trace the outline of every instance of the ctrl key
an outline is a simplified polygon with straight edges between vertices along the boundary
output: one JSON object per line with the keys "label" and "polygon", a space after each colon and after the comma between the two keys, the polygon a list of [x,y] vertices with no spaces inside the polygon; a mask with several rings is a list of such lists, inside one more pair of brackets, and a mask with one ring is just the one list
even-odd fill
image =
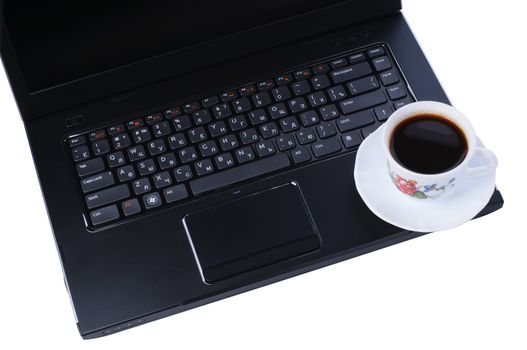
{"label": "ctrl key", "polygon": [[118,209],[116,205],[112,205],[110,206],[104,207],[90,212],[90,217],[93,224],[94,225],[99,225],[119,218],[119,213]]}

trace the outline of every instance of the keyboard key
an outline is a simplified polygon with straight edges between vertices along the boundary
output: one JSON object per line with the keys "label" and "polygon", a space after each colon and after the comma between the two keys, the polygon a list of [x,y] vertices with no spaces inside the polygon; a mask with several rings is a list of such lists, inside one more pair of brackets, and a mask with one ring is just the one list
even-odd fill
{"label": "keyboard key", "polygon": [[183,114],[183,110],[179,107],[174,107],[164,111],[165,117],[168,119],[173,119],[182,115]]}
{"label": "keyboard key", "polygon": [[172,184],[172,179],[168,171],[158,173],[153,176],[153,182],[156,189],[158,189],[169,186]]}
{"label": "keyboard key", "polygon": [[86,137],[82,135],[80,136],[73,137],[67,140],[70,147],[73,147],[87,143],[86,142]]}
{"label": "keyboard key", "polygon": [[349,99],[340,102],[340,107],[344,115],[345,114],[350,114],[358,111],[376,106],[387,102],[386,97],[382,91],[375,91]]}
{"label": "keyboard key", "polygon": [[146,158],[146,153],[144,147],[141,145],[140,145],[129,148],[127,151],[129,159],[133,162],[134,161],[140,160]]}
{"label": "keyboard key", "polygon": [[370,58],[374,58],[385,54],[385,52],[384,48],[380,47],[378,47],[368,50],[368,55]]}
{"label": "keyboard key", "polygon": [[183,106],[183,111],[186,113],[192,113],[200,109],[201,108],[199,103],[195,101],[184,105]]}
{"label": "keyboard key", "polygon": [[350,132],[349,132],[342,135],[342,141],[346,149],[347,148],[352,148],[358,146],[362,141],[361,133],[357,130],[354,131]]}
{"label": "keyboard key", "polygon": [[123,182],[131,180],[135,178],[136,176],[133,166],[129,165],[125,166],[117,169],[117,175],[120,182]]}
{"label": "keyboard key", "polygon": [[353,64],[353,63],[357,63],[365,60],[366,58],[364,54],[365,53],[356,53],[358,54],[354,54],[348,57],[349,61]]}
{"label": "keyboard key", "polygon": [[156,167],[155,163],[153,159],[146,159],[146,160],[138,162],[137,167],[141,176],[145,176],[153,173],[157,170]]}
{"label": "keyboard key", "polygon": [[87,195],[85,198],[87,206],[90,209],[101,206],[124,199],[125,199],[131,195],[127,184],[123,184],[121,185]]}
{"label": "keyboard key", "polygon": [[178,153],[179,157],[182,163],[186,163],[197,160],[198,159],[198,155],[195,148],[192,146],[179,150]]}
{"label": "keyboard key", "polygon": [[238,162],[241,163],[245,163],[251,161],[255,159],[255,155],[251,147],[247,146],[236,150],[235,152],[235,156]]}
{"label": "keyboard key", "polygon": [[171,133],[171,131],[170,124],[166,121],[165,121],[154,124],[152,127],[153,132],[156,137],[160,137],[165,136]]}
{"label": "keyboard key", "polygon": [[169,137],[168,139],[169,145],[172,150],[174,150],[187,146],[187,141],[185,135],[182,133],[177,133],[179,134],[174,134]]}
{"label": "keyboard key", "polygon": [[394,107],[396,110],[401,108],[410,103],[415,102],[410,98],[405,98],[405,99],[394,102]]}
{"label": "keyboard key", "polygon": [[299,113],[307,109],[308,107],[304,98],[300,97],[287,101],[290,109],[292,113]]}
{"label": "keyboard key", "polygon": [[207,140],[207,135],[206,131],[204,127],[197,127],[199,128],[195,128],[188,131],[188,136],[192,144],[197,143]]}
{"label": "keyboard key", "polygon": [[270,96],[268,92],[261,92],[252,96],[252,98],[253,102],[256,107],[257,108],[264,107],[272,103],[271,97]]}
{"label": "keyboard key", "polygon": [[328,75],[322,74],[317,76],[316,76],[311,79],[311,83],[313,86],[315,90],[319,90],[324,89],[330,86],[331,84],[327,76]]}
{"label": "keyboard key", "polygon": [[347,97],[348,97],[346,91],[343,86],[339,85],[328,89],[327,92],[331,100],[334,102],[338,101]]}
{"label": "keyboard key", "polygon": [[308,147],[299,147],[291,151],[291,156],[293,160],[294,164],[299,164],[304,163],[310,160],[311,160],[311,155],[309,151]]}
{"label": "keyboard key", "polygon": [[228,104],[219,104],[221,105],[216,105],[212,110],[214,115],[216,119],[222,119],[228,117],[232,115],[232,111]]}
{"label": "keyboard key", "polygon": [[280,133],[278,129],[277,125],[274,121],[270,123],[264,124],[260,126],[260,132],[263,138],[265,139],[270,138],[276,136]]}
{"label": "keyboard key", "polygon": [[373,133],[379,126],[380,125],[372,125],[362,129],[361,132],[362,135],[364,139]]}
{"label": "keyboard key", "polygon": [[325,122],[327,123],[322,123],[316,127],[317,132],[320,138],[327,138],[336,135],[337,131],[333,122]]}
{"label": "keyboard key", "polygon": [[225,153],[215,157],[215,161],[217,168],[221,170],[234,166],[235,163],[233,158],[231,154],[229,153]]}
{"label": "keyboard key", "polygon": [[116,205],[113,205],[106,207],[95,210],[90,212],[90,218],[93,225],[98,225],[102,224],[118,219],[120,216],[119,212]]}
{"label": "keyboard key", "polygon": [[90,176],[81,180],[81,186],[84,193],[91,192],[114,184],[115,182],[112,172],[108,171],[100,174]]}
{"label": "keyboard key", "polygon": [[325,106],[324,106],[319,109],[319,112],[323,120],[327,121],[330,120],[337,118],[340,114],[338,111],[337,107],[333,104]]}
{"label": "keyboard key", "polygon": [[370,65],[366,62],[363,62],[356,64],[331,72],[331,78],[335,84],[340,84],[344,82],[357,79],[371,74],[372,72]]}
{"label": "keyboard key", "polygon": [[150,115],[149,115],[145,117],[145,120],[148,125],[150,125],[158,122],[162,120],[163,118],[162,114],[160,113],[155,113]]}
{"label": "keyboard key", "polygon": [[135,194],[138,195],[150,192],[152,189],[150,181],[148,178],[143,178],[135,180],[132,183],[132,188]]}
{"label": "keyboard key", "polygon": [[256,144],[255,147],[256,151],[258,154],[260,158],[266,157],[272,155],[276,153],[276,148],[272,140],[265,140],[267,141],[262,141]]}
{"label": "keyboard key", "polygon": [[125,132],[125,128],[124,124],[118,124],[120,125],[113,126],[109,128],[108,129],[108,134],[111,135],[121,134],[121,133]]}
{"label": "keyboard key", "polygon": [[236,131],[241,130],[247,128],[248,125],[247,120],[244,115],[240,115],[238,116],[232,117],[228,119],[228,123],[232,131]]}
{"label": "keyboard key", "polygon": [[144,125],[144,123],[143,119],[137,119],[127,122],[127,128],[131,130]]}
{"label": "keyboard key", "polygon": [[382,122],[382,121],[386,121],[391,115],[393,113],[393,109],[392,107],[388,105],[383,105],[385,106],[382,106],[375,108],[374,112],[378,120]]}
{"label": "keyboard key", "polygon": [[124,165],[126,162],[125,158],[122,152],[118,150],[118,152],[111,153],[107,155],[107,161],[110,168],[112,168]]}
{"label": "keyboard key", "polygon": [[280,102],[288,99],[292,96],[291,95],[289,88],[286,86],[280,86],[282,87],[278,87],[272,90],[272,94],[276,102]]}
{"label": "keyboard key", "polygon": [[276,141],[278,147],[280,151],[285,151],[293,148],[296,146],[296,142],[292,134],[286,134],[277,138]]}
{"label": "keyboard key", "polygon": [[157,158],[160,169],[164,170],[167,169],[174,167],[177,165],[175,154],[171,152],[163,155],[161,155]]}
{"label": "keyboard key", "polygon": [[105,168],[104,162],[103,162],[102,158],[94,158],[94,159],[86,161],[87,162],[77,163],[76,166],[77,172],[80,177],[81,177],[93,174],[99,172],[103,171]]}
{"label": "keyboard key", "polygon": [[310,86],[308,82],[304,80],[292,84],[292,86],[291,87],[295,95],[298,96],[306,94],[312,91]]}
{"label": "keyboard key", "polygon": [[350,82],[347,86],[352,96],[353,96],[367,92],[377,89],[380,85],[376,77],[374,76],[369,76],[364,78],[363,78]]}
{"label": "keyboard key", "polygon": [[183,115],[181,116],[176,117],[172,120],[174,128],[177,132],[189,129],[192,125],[190,118],[188,115]]}
{"label": "keyboard key", "polygon": [[328,64],[322,63],[324,64],[320,64],[312,68],[314,74],[318,75],[319,74],[323,74],[330,70],[330,68]]}
{"label": "keyboard key", "polygon": [[202,102],[202,106],[206,108],[211,107],[219,103],[219,98],[216,96],[213,96],[206,98],[201,101]]}
{"label": "keyboard key", "polygon": [[148,142],[148,149],[150,153],[152,156],[166,152],[167,148],[165,143],[163,139],[157,139],[152,141]]}
{"label": "keyboard key", "polygon": [[325,104],[327,103],[327,99],[324,93],[325,92],[320,91],[318,92],[317,92],[308,96],[308,100],[311,106],[314,107],[320,106]]}
{"label": "keyboard key", "polygon": [[162,201],[160,196],[158,192],[152,192],[154,193],[147,194],[143,196],[143,202],[146,209],[149,210],[158,207],[162,204]]}
{"label": "keyboard key", "polygon": [[366,126],[375,122],[374,118],[370,111],[365,111],[343,116],[336,120],[337,128],[343,133],[355,129]]}
{"label": "keyboard key", "polygon": [[253,94],[257,92],[256,86],[254,85],[248,85],[250,86],[243,87],[239,89],[239,92],[241,96],[248,96]]}
{"label": "keyboard key", "polygon": [[293,79],[292,75],[288,74],[285,75],[281,76],[280,76],[275,79],[277,85],[279,86],[288,84],[292,82],[293,80]]}
{"label": "keyboard key", "polygon": [[232,101],[238,97],[238,95],[236,91],[231,91],[220,94],[220,97],[223,102],[228,102]]}
{"label": "keyboard key", "polygon": [[334,69],[340,68],[347,65],[348,63],[348,61],[344,58],[341,58],[334,60],[330,62],[331,68]]}
{"label": "keyboard key", "polygon": [[267,91],[272,89],[275,85],[274,81],[272,80],[267,80],[258,84],[258,87],[260,91]]}
{"label": "keyboard key", "polygon": [[250,121],[252,125],[258,125],[267,121],[268,117],[264,109],[259,109],[248,113],[248,116]]}
{"label": "keyboard key", "polygon": [[122,202],[121,205],[123,212],[124,216],[129,216],[134,215],[140,212],[141,212],[141,207],[139,203],[138,199],[134,198]]}
{"label": "keyboard key", "polygon": [[320,120],[316,111],[312,110],[309,111],[305,112],[304,112],[300,114],[300,119],[301,123],[304,127],[308,127],[319,123]]}
{"label": "keyboard key", "polygon": [[287,117],[280,120],[280,124],[282,131],[286,133],[294,131],[300,128],[300,126],[296,118],[297,117],[292,116],[291,117]]}
{"label": "keyboard key", "polygon": [[214,170],[212,163],[209,159],[203,159],[205,160],[201,160],[194,163],[194,167],[197,175],[202,176],[207,175],[213,172]]}
{"label": "keyboard key", "polygon": [[163,191],[163,194],[167,203],[172,203],[178,201],[179,201],[188,197],[188,193],[184,184],[171,187],[167,188]]}
{"label": "keyboard key", "polygon": [[132,133],[132,137],[134,138],[135,143],[140,143],[145,142],[151,139],[151,135],[149,129],[146,127],[136,128]]}
{"label": "keyboard key", "polygon": [[236,136],[232,134],[221,137],[219,140],[220,146],[223,151],[227,151],[238,147],[238,142]]}
{"label": "keyboard key", "polygon": [[189,180],[193,178],[193,174],[191,169],[189,165],[185,165],[174,169],[174,171],[173,171],[176,182],[180,183]]}
{"label": "keyboard key", "polygon": [[252,128],[243,131],[239,133],[240,140],[243,145],[248,145],[258,141],[259,139],[256,129]]}
{"label": "keyboard key", "polygon": [[399,78],[395,70],[388,70],[390,71],[382,72],[380,75],[381,82],[382,82],[384,86],[388,86],[399,82]]}
{"label": "keyboard key", "polygon": [[270,114],[272,119],[278,119],[284,117],[288,115],[288,112],[286,107],[284,103],[280,103],[269,107],[268,109],[269,113]]}
{"label": "keyboard key", "polygon": [[311,129],[303,129],[299,131],[296,134],[299,144],[303,145],[316,141],[317,138],[315,132]]}
{"label": "keyboard key", "polygon": [[294,75],[297,80],[301,80],[310,78],[312,74],[310,70],[308,69],[303,69],[305,70],[298,71],[294,73]]}
{"label": "keyboard key", "polygon": [[130,138],[128,134],[122,133],[121,134],[117,134],[112,137],[112,142],[114,149],[119,150],[130,146],[131,144]]}
{"label": "keyboard key", "polygon": [[92,143],[92,147],[93,153],[95,156],[101,155],[110,152],[110,146],[108,140],[104,139]]}
{"label": "keyboard key", "polygon": [[252,107],[250,102],[248,98],[243,98],[236,100],[232,103],[234,111],[239,114],[247,111],[251,109]]}
{"label": "keyboard key", "polygon": [[90,142],[91,141],[95,141],[100,140],[106,138],[106,131],[104,130],[97,130],[99,131],[91,132],[89,135]]}
{"label": "keyboard key", "polygon": [[190,182],[193,195],[197,195],[242,181],[255,177],[260,176],[288,167],[290,163],[289,159],[286,154],[282,153],[274,156],[265,158],[236,167],[208,176]]}
{"label": "keyboard key", "polygon": [[397,86],[388,87],[387,90],[389,96],[391,100],[395,100],[403,98],[407,96],[407,95],[406,91],[404,87],[400,85],[395,85]]}
{"label": "keyboard key", "polygon": [[208,128],[209,132],[213,138],[223,135],[227,134],[228,132],[227,126],[226,126],[225,122],[220,120],[221,121],[214,122],[210,124],[209,124]]}
{"label": "keyboard key", "polygon": [[219,152],[218,148],[215,141],[211,140],[206,142],[202,143],[198,146],[199,151],[202,157],[208,157],[213,155]]}
{"label": "keyboard key", "polygon": [[375,58],[372,62],[376,71],[379,72],[387,70],[393,67],[388,57],[387,56],[383,56],[381,57]]}
{"label": "keyboard key", "polygon": [[338,140],[338,138],[334,137],[335,138],[331,138],[323,140],[318,141],[311,146],[312,149],[315,156],[315,157],[319,158],[324,156],[338,152],[342,149],[342,148]]}

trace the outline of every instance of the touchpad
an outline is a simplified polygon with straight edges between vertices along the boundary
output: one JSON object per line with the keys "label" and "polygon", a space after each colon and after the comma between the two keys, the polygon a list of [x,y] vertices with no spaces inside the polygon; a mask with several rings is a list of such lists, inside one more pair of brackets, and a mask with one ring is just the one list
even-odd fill
{"label": "touchpad", "polygon": [[183,221],[204,281],[210,283],[299,256],[320,249],[320,239],[311,215],[297,183],[290,183],[189,214],[185,217]]}

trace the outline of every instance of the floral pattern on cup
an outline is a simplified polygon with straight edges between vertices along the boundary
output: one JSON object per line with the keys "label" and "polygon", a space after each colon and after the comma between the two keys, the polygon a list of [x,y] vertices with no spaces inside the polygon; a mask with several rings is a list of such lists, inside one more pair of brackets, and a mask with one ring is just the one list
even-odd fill
{"label": "floral pattern on cup", "polygon": [[410,179],[405,179],[391,171],[390,172],[390,176],[392,180],[395,185],[401,192],[414,198],[421,199],[435,199],[440,197],[449,188],[455,186],[455,178],[450,179],[446,185],[430,184],[432,185],[420,185],[417,181]]}

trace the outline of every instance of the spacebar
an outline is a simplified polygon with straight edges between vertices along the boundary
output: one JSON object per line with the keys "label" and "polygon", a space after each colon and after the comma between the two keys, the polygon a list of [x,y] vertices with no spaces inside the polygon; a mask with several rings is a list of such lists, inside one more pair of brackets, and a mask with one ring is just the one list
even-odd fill
{"label": "spacebar", "polygon": [[245,180],[288,167],[290,163],[288,156],[284,153],[268,158],[266,158],[233,168],[219,173],[195,180],[190,182],[191,189],[194,195],[198,195],[202,193],[223,187]]}

